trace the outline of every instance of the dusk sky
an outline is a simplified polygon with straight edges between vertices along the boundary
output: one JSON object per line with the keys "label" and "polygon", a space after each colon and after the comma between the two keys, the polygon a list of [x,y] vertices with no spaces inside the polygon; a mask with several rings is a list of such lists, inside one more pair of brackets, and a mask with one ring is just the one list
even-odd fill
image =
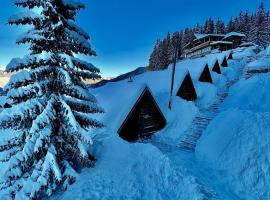
{"label": "dusk sky", "polygon": [[[201,23],[210,17],[216,18],[219,17],[227,22],[231,16],[236,16],[240,10],[247,10],[254,12],[258,7],[260,2],[264,2],[268,10],[270,3],[266,1],[254,0],[228,0],[224,1],[210,0],[137,0],[130,1],[124,0],[80,0],[86,4],[87,8],[80,13],[77,23],[92,36],[91,43],[99,56],[88,60],[101,69],[103,76],[115,76],[141,66],[147,66],[149,55],[157,38],[165,36],[167,32],[173,32],[189,26],[194,26],[197,22]],[[27,53],[27,46],[19,46],[15,45],[15,41],[18,36],[24,32],[17,27],[11,27],[7,25],[7,20],[9,16],[15,13],[18,9],[12,6],[13,0],[2,0],[0,10],[0,66],[5,66],[14,57],[21,57]]]}

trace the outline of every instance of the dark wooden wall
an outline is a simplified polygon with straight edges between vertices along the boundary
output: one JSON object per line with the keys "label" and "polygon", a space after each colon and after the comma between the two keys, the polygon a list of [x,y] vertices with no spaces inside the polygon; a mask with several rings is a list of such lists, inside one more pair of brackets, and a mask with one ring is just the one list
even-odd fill
{"label": "dark wooden wall", "polygon": [[221,71],[220,66],[218,60],[215,62],[213,69],[212,67],[212,71],[217,72],[215,73],[221,74]]}
{"label": "dark wooden wall", "polygon": [[133,109],[124,123],[118,132],[120,137],[130,142],[135,141],[139,139],[144,139],[149,137],[156,132],[164,128],[166,124],[166,120],[161,112],[158,107],[149,90],[145,90],[142,97],[139,100],[135,105]]}
{"label": "dark wooden wall", "polygon": [[200,82],[204,82],[213,83],[213,82],[210,71],[208,65],[209,64],[206,64],[202,73],[199,79]]}
{"label": "dark wooden wall", "polygon": [[228,67],[228,65],[226,56],[225,56],[222,62],[221,66],[224,67]]}
{"label": "dark wooden wall", "polygon": [[228,55],[228,60],[232,60],[233,58],[233,54],[231,52],[229,56]]}
{"label": "dark wooden wall", "polygon": [[193,83],[190,75],[191,74],[187,74],[184,79],[177,93],[177,97],[178,96],[188,101],[195,101],[197,98],[197,94]]}

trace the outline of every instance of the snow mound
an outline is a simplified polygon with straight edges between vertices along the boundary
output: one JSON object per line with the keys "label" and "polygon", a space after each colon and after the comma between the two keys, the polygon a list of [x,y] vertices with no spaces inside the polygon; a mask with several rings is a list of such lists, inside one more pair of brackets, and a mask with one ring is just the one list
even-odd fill
{"label": "snow mound", "polygon": [[270,142],[270,113],[254,113],[250,111],[244,111],[236,109],[231,109],[219,115],[211,124],[202,138],[199,142],[196,151],[196,155],[201,162],[206,162],[211,168],[221,172],[225,183],[229,185],[236,194],[242,199],[248,199],[252,200],[259,199],[270,199],[270,193],[269,189],[270,185],[269,175],[270,171],[270,150],[269,146]]}
{"label": "snow mound", "polygon": [[267,58],[263,59],[256,60],[248,64],[247,69],[250,70],[257,70],[270,69],[270,58],[266,59]]}
{"label": "snow mound", "polygon": [[129,144],[117,138],[111,138],[104,142],[101,155],[96,167],[92,169],[84,170],[78,178],[76,184],[72,185],[62,196],[55,195],[52,199],[66,200],[97,199],[143,199],[147,200],[166,199],[204,199],[203,188],[197,183],[195,178],[188,176],[183,176],[180,172],[175,170],[167,157],[151,144],[143,144],[137,143],[133,144]]}
{"label": "snow mound", "polygon": [[269,94],[270,88],[270,74],[264,74],[259,76],[255,76],[247,80],[243,79],[240,81],[230,89],[231,93],[231,95],[227,98],[222,106],[224,109],[232,107],[233,108],[238,108],[242,110],[250,110],[256,112],[261,111],[259,112],[263,112],[265,111],[270,112],[270,105],[269,107],[270,98]]}
{"label": "snow mound", "polygon": [[219,179],[227,189],[233,193],[241,199],[253,200],[266,199],[270,199],[270,146],[270,105],[270,98],[268,94],[270,87],[270,74],[260,74],[248,79],[242,79],[230,89],[230,95],[225,101],[221,108],[223,110],[210,124],[199,141],[196,148],[196,157],[201,164],[208,167],[217,174],[215,178]]}

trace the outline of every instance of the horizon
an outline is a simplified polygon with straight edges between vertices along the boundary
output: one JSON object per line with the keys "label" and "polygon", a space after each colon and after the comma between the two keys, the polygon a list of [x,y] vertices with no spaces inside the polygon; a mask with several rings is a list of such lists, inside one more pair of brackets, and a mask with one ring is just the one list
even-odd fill
{"label": "horizon", "polygon": [[[198,0],[193,0],[189,1],[183,0],[180,2],[176,0],[170,0],[165,4],[160,0],[156,1],[152,0],[145,2],[141,0],[134,2],[126,2],[123,0],[113,0],[109,2],[94,0],[90,1],[82,0],[80,1],[86,4],[86,9],[81,11],[77,18],[77,24],[90,34],[91,38],[91,44],[98,55],[97,57],[82,57],[100,68],[103,77],[115,77],[121,74],[128,72],[137,68],[147,66],[149,56],[157,39],[165,37],[168,32],[173,32],[188,27],[193,27],[197,22],[201,24],[210,17],[214,19],[220,18],[227,23],[231,17],[235,17],[241,11],[247,10],[252,13],[256,11],[262,1],[269,10],[269,2],[259,0],[251,1],[242,0],[235,2],[231,0],[225,2],[221,2],[217,5],[214,0],[206,0],[203,4]],[[18,11],[16,7],[12,6],[13,0],[9,0],[2,3],[5,9],[1,10],[0,25],[0,63],[0,67],[5,67],[13,57],[22,57],[28,53],[27,45],[16,45],[15,41],[24,31],[18,28],[7,25],[7,19]],[[192,6],[193,10],[188,10],[188,8]],[[224,9],[219,10],[220,6]],[[155,7],[152,6],[154,1]],[[232,2],[234,6],[231,8]]]}

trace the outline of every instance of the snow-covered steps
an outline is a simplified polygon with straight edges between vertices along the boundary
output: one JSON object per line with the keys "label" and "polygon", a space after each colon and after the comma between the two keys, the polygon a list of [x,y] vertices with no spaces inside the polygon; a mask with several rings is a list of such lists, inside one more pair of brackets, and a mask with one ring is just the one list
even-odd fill
{"label": "snow-covered steps", "polygon": [[225,86],[225,90],[219,92],[218,96],[218,100],[207,108],[205,109],[200,109],[200,111],[199,115],[195,117],[193,121],[191,126],[187,129],[183,135],[183,138],[180,143],[179,148],[185,151],[192,152],[194,152],[198,141],[202,135],[203,133],[207,128],[210,123],[218,114],[220,112],[219,107],[224,101],[228,96],[228,92],[230,87],[240,80],[242,76],[244,68],[244,66],[242,66],[238,68],[238,76],[235,78],[227,82]]}

